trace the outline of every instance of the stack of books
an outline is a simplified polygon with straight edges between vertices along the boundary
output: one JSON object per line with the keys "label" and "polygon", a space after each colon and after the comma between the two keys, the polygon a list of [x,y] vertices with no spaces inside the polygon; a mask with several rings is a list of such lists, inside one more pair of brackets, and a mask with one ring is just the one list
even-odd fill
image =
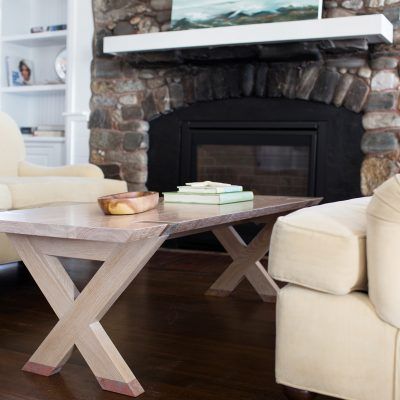
{"label": "stack of books", "polygon": [[42,137],[63,137],[64,135],[64,127],[60,125],[41,125],[43,126],[29,127],[21,127],[20,129],[22,134],[33,135],[33,136]]}
{"label": "stack of books", "polygon": [[228,184],[208,181],[200,182],[188,183],[184,186],[178,186],[178,192],[167,192],[163,193],[165,203],[180,203],[203,204],[213,204],[218,205],[234,203],[247,201],[251,201],[255,198],[253,192],[249,191],[244,191],[242,186]]}

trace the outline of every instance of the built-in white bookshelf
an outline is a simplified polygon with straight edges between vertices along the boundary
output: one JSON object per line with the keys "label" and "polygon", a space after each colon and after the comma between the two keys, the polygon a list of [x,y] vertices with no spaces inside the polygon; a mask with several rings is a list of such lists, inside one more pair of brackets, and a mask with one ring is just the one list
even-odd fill
{"label": "built-in white bookshelf", "polygon": [[[24,136],[28,159],[42,164],[53,165],[87,162],[89,155],[89,131],[87,127],[87,121],[89,113],[90,89],[90,64],[92,56],[91,46],[93,31],[91,0],[0,0],[0,109],[14,118],[20,127],[31,127],[47,125],[55,125],[65,128],[65,138],[39,138]],[[7,57],[29,60],[32,64],[33,80],[32,85],[16,86],[10,85],[6,61]],[[68,69],[66,81],[61,80],[56,73],[55,64],[56,57],[63,49],[67,49]],[[31,33],[31,28],[53,26],[56,25],[66,25],[66,29],[55,31],[46,31],[38,33]],[[48,158],[44,157],[48,151]]]}

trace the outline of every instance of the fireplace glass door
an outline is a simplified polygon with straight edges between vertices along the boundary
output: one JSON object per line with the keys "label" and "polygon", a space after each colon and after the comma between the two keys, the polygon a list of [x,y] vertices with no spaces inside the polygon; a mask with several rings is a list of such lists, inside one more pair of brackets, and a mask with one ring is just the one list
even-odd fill
{"label": "fireplace glass door", "polygon": [[227,126],[203,123],[188,123],[184,128],[182,139],[182,182],[210,180],[241,185],[247,190],[252,190],[255,194],[266,195],[276,195],[311,196],[316,194],[316,177],[318,137],[318,131],[311,126],[294,128],[267,124],[243,124],[237,123],[233,126]]}

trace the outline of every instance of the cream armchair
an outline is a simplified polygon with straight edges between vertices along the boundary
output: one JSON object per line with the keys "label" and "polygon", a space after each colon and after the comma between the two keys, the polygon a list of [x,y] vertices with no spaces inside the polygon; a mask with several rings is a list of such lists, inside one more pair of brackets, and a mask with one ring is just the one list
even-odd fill
{"label": "cream armchair", "polygon": [[399,255],[400,233],[400,174],[378,188],[373,197],[328,204],[302,210],[279,219],[274,228],[271,244],[269,271],[274,278],[288,283],[278,295],[277,314],[276,378],[278,383],[285,385],[287,397],[291,399],[312,399],[312,392],[349,400],[400,400],[400,259]]}
{"label": "cream armchair", "polygon": [[[89,164],[85,165],[76,165],[53,168],[38,166],[25,161],[25,146],[18,127],[14,121],[6,114],[0,112],[0,210],[6,210],[26,208],[69,202],[95,202],[98,197],[109,194],[127,191],[127,182],[105,179],[103,173],[97,166]],[[5,235],[0,234],[0,264],[19,260],[18,256]]]}

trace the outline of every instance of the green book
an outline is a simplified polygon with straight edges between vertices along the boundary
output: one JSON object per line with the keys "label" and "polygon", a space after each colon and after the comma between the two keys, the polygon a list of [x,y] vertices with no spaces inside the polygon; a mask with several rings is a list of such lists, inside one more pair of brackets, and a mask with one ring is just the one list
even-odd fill
{"label": "green book", "polygon": [[208,194],[198,194],[178,192],[169,192],[163,193],[165,203],[178,203],[201,204],[212,204],[217,205],[250,201],[254,200],[254,194],[250,191],[244,191],[240,192]]}

